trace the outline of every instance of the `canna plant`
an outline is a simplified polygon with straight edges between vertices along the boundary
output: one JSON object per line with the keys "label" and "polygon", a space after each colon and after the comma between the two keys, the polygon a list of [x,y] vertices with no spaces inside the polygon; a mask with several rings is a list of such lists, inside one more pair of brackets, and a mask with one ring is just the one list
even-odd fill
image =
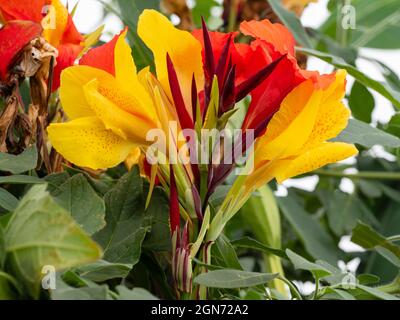
{"label": "canna plant", "polygon": [[[0,299],[264,299],[396,299],[399,292],[398,270],[380,269],[380,257],[398,267],[399,247],[395,229],[398,200],[396,162],[372,157],[368,149],[378,142],[393,156],[400,145],[397,113],[386,127],[379,124],[376,129],[363,122],[371,122],[369,88],[375,90],[398,107],[399,80],[395,73],[377,60],[387,83],[381,83],[367,76],[355,67],[356,48],[344,43],[353,36],[358,41],[366,41],[366,35],[338,30],[334,36],[331,17],[322,30],[304,29],[298,19],[307,5],[317,0],[222,1],[195,1],[193,8],[184,1],[118,1],[100,1],[106,10],[118,16],[125,26],[107,42],[97,43],[104,27],[83,35],[74,24],[76,7],[69,11],[69,2],[58,0],[0,0],[0,125]],[[316,176],[320,178],[314,192],[289,187],[285,198],[275,195],[289,179]],[[307,56],[315,56],[333,65],[335,69],[326,75],[307,68]],[[351,233],[352,241],[372,253],[352,254],[342,251],[340,242]],[[355,256],[362,260],[360,275],[350,273],[340,264]],[[315,280],[315,290],[308,296],[292,280],[304,282],[311,279],[308,271]],[[354,191],[348,195],[341,191],[341,178],[353,179]],[[221,17],[210,16],[213,6],[220,7]],[[384,276],[379,285],[372,271]],[[356,164],[339,163],[349,158],[356,159]],[[384,202],[384,219],[371,211],[380,212]],[[181,20],[173,25],[171,14],[177,15]],[[346,172],[348,168],[356,168],[356,174]],[[352,78],[357,80],[348,91]],[[343,9],[338,2],[337,14]],[[372,39],[374,45],[382,40]]]}
{"label": "canna plant", "polygon": [[[358,151],[352,144],[325,142],[335,137],[347,126],[350,113],[343,104],[346,72],[342,70],[327,75],[301,70],[294,56],[294,39],[288,30],[280,24],[272,24],[268,20],[244,22],[241,27],[242,34],[254,36],[251,44],[235,43],[236,33],[209,32],[204,22],[202,29],[191,33],[176,29],[168,19],[155,10],[145,10],[138,20],[138,34],[153,53],[156,67],[155,74],[148,67],[137,72],[129,47],[125,41],[126,30],[105,45],[92,49],[80,59],[79,65],[68,68],[61,75],[60,99],[69,121],[65,123],[53,123],[48,128],[49,138],[54,148],[69,161],[78,166],[101,169],[113,167],[124,161],[131,163],[141,159],[150,167],[146,172],[150,181],[149,202],[156,180],[169,192],[170,206],[170,225],[172,244],[172,272],[175,282],[175,288],[181,297],[207,298],[207,291],[193,283],[193,276],[207,271],[207,265],[211,264],[211,246],[221,235],[225,226],[243,205],[254,191],[274,178],[281,182],[289,178],[356,155]],[[235,105],[249,95],[252,100],[239,129],[244,135],[233,137],[230,151],[219,152],[227,137],[216,136],[214,140],[203,139],[205,130],[223,130],[239,108]],[[214,212],[209,202],[215,190],[236,169],[241,171],[219,209]],[[165,136],[155,150],[147,134],[153,129],[159,129]],[[201,151],[211,144],[209,162],[199,161]],[[239,168],[235,161],[245,153],[248,157]],[[203,267],[193,269],[193,259],[202,260]],[[187,136],[187,129],[199,134],[194,140]],[[139,157],[140,152],[146,155],[145,159]],[[254,141],[247,143],[251,134]],[[229,156],[233,161],[225,161]]]}

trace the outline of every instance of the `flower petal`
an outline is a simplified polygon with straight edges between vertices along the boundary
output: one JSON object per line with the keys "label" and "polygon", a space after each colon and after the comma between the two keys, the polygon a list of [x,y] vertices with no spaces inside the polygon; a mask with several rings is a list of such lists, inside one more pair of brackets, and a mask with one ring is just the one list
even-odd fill
{"label": "flower petal", "polygon": [[157,74],[157,77],[171,98],[171,94],[168,81],[167,60],[167,53],[169,54],[177,72],[186,107],[190,112],[191,100],[191,92],[192,78],[194,73],[198,89],[204,86],[204,77],[201,50],[202,52],[201,44],[188,32],[176,29],[173,25],[166,17],[154,10],[144,10],[139,19],[138,26],[138,33],[147,46],[151,49],[154,55]]}
{"label": "flower petal", "polygon": [[53,78],[53,83],[52,92],[58,89],[60,85],[61,72],[68,67],[73,66],[75,61],[79,55],[83,48],[79,45],[71,44],[63,44],[58,47],[58,52],[57,63],[54,69]]}
{"label": "flower petal", "polygon": [[71,162],[79,166],[88,167],[94,169],[102,169],[115,166],[124,161],[135,145],[128,141],[114,134],[111,130],[107,130],[101,120],[96,117],[88,117],[74,120],[68,123],[56,124],[51,124],[47,129],[49,137],[54,148],[62,155]]}
{"label": "flower petal", "polygon": [[[157,128],[157,125],[144,115],[146,111],[140,109],[142,106],[131,100],[132,96],[125,95],[117,90],[112,90],[112,87],[108,85],[104,87],[102,88],[101,83],[95,79],[85,85],[83,89],[85,94],[86,99],[92,109],[95,113],[103,122],[106,128],[111,130],[116,134],[121,137],[132,141],[139,145],[145,145],[151,143],[151,142],[146,141],[146,136],[149,131],[154,128]],[[136,107],[137,114],[125,111],[128,110],[124,106],[129,107],[132,111]],[[103,89],[107,90],[102,92]]]}
{"label": "flower petal", "polygon": [[[64,5],[62,4],[60,0],[52,0],[51,4],[50,9],[47,15],[44,19],[42,24],[45,24],[44,29],[44,36],[47,41],[52,45],[56,47],[59,45],[62,39],[64,32],[66,29],[69,19],[69,15],[68,11]],[[55,23],[55,26],[51,25]],[[45,25],[48,24],[48,26]]]}
{"label": "flower petal", "polygon": [[109,73],[110,75],[115,76],[115,56],[114,56],[116,44],[119,38],[119,35],[116,35],[112,40],[98,47],[90,49],[85,55],[83,55],[79,62],[80,65],[90,66],[94,68],[100,69]]}
{"label": "flower petal", "polygon": [[256,163],[262,160],[272,160],[281,159],[295,155],[299,152],[308,139],[312,131],[322,98],[322,90],[315,89],[312,79],[304,82],[294,89],[283,101],[279,110],[274,116],[268,125],[266,133],[257,141],[256,152]]}
{"label": "flower petal", "polygon": [[51,1],[49,0],[0,0],[0,12],[3,19],[5,23],[12,20],[27,20],[35,22],[40,23],[43,18],[42,11],[45,5],[49,5]]}
{"label": "flower petal", "polygon": [[63,108],[69,118],[74,119],[84,117],[94,116],[95,114],[85,97],[84,89],[84,85],[94,79],[101,81],[105,81],[107,80],[112,81],[112,76],[106,72],[102,70],[86,66],[74,66],[64,70],[61,75],[61,80],[60,97]]}
{"label": "flower petal", "polygon": [[241,32],[246,35],[251,36],[257,39],[261,39],[270,44],[278,51],[282,54],[288,53],[292,56],[296,55],[295,54],[295,40],[293,36],[290,32],[286,27],[279,23],[272,23],[266,19],[265,20],[259,21],[253,20],[249,21],[245,21],[241,23],[240,28]]}
{"label": "flower petal", "polygon": [[344,143],[336,142],[334,143],[324,143],[303,153],[289,163],[285,162],[285,165],[278,167],[274,173],[279,184],[285,180],[298,175],[313,171],[330,163],[334,163],[348,158],[357,154],[358,152],[354,145]]}

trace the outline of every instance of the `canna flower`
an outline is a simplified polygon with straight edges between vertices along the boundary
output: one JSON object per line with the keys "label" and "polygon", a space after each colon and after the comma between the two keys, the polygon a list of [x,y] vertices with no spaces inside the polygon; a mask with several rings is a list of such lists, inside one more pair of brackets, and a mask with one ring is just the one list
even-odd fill
{"label": "canna flower", "polygon": [[0,20],[6,24],[11,21],[17,20],[30,21],[43,26],[42,36],[49,44],[58,49],[57,63],[54,69],[53,80],[53,91],[59,88],[60,82],[60,77],[61,71],[73,64],[85,47],[85,39],[77,30],[74,24],[71,16],[60,0],[0,0]]}
{"label": "canna flower", "polygon": [[[154,10],[145,10],[140,17],[138,25],[138,33],[153,53],[155,60],[157,80],[146,67],[138,75],[131,53],[131,49],[125,41],[126,30],[110,42],[100,47],[92,49],[81,58],[79,66],[70,67],[62,73],[60,94],[61,102],[70,122],[50,125],[48,129],[49,137],[55,149],[74,164],[95,169],[112,167],[127,159],[129,166],[140,158],[138,148],[144,148],[150,144],[145,138],[150,129],[161,128],[168,132],[168,121],[172,119],[187,120],[192,127],[194,122],[191,117],[192,85],[193,77],[200,86],[204,82],[202,68],[200,44],[187,32],[176,29],[168,19]],[[173,109],[170,101],[176,101],[177,108]],[[155,38],[154,33],[161,37]]]}
{"label": "canna flower", "polygon": [[247,183],[257,188],[273,177],[280,183],[289,178],[315,170],[327,164],[343,160],[357,154],[357,149],[351,144],[328,141],[336,137],[347,125],[351,112],[342,103],[345,93],[345,81],[346,73],[343,69],[336,72],[334,82],[329,81],[324,85],[315,82],[311,79],[304,82],[294,89],[283,101],[279,110],[274,116],[268,126],[265,134],[257,140],[255,148],[255,171],[249,178]]}
{"label": "canna flower", "polygon": [[268,125],[264,134],[255,141],[254,151],[252,155],[254,168],[250,168],[253,163],[249,161],[244,169],[245,174],[237,178],[212,222],[207,237],[207,241],[215,241],[218,237],[226,224],[245,203],[252,193],[275,178],[279,184],[288,179],[317,169],[328,164],[337,162],[355,156],[358,152],[353,144],[329,141],[337,136],[347,125],[350,115],[349,109],[345,107],[342,101],[345,95],[346,73],[343,69],[334,74],[321,76],[317,79],[312,78],[305,81],[292,90],[282,102],[279,109],[272,118]]}
{"label": "canna flower", "polygon": [[80,61],[80,65],[68,68],[62,73],[60,95],[62,105],[70,121],[66,123],[52,124],[48,127],[49,138],[57,151],[74,164],[95,169],[112,167],[125,160],[136,147],[146,144],[146,134],[150,129],[159,127],[156,112],[151,96],[139,79],[134,62],[131,55],[131,50],[125,40],[126,30],[110,42],[100,47],[90,50]]}

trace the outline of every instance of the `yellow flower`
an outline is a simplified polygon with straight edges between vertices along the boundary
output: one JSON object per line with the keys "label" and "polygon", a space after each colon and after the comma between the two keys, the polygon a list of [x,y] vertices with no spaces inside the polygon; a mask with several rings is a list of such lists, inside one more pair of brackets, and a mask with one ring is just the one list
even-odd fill
{"label": "yellow flower", "polygon": [[167,129],[165,122],[169,120],[174,112],[170,107],[171,93],[168,80],[167,63],[167,52],[174,64],[183,93],[185,101],[190,100],[190,89],[193,73],[201,87],[203,79],[201,45],[190,33],[176,29],[169,20],[154,10],[145,10],[141,15],[138,26],[138,33],[153,52],[155,60],[158,80],[153,77],[147,68],[138,74],[131,54],[131,50],[125,40],[126,31],[101,47],[93,49],[81,59],[79,66],[71,67],[62,72],[60,97],[63,108],[70,121],[66,123],[51,124],[48,128],[49,138],[54,148],[68,160],[76,165],[96,169],[113,167],[126,159],[131,152],[135,152],[135,148],[147,146],[153,142],[145,140],[150,129],[159,128]]}
{"label": "yellow flower", "polygon": [[342,103],[345,93],[346,71],[340,70],[335,74],[334,79],[327,84],[317,83],[310,79],[297,86],[285,99],[281,105],[280,109],[274,116],[268,126],[265,134],[256,141],[254,156],[255,170],[246,180],[246,185],[254,190],[274,178],[280,183],[287,179],[319,168],[327,164],[346,159],[357,154],[357,150],[353,144],[327,141],[336,137],[347,125],[351,112]]}

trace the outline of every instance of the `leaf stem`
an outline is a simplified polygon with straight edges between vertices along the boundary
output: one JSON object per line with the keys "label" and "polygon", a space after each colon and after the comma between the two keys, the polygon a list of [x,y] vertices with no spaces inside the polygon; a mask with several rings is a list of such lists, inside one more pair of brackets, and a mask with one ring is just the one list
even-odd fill
{"label": "leaf stem", "polygon": [[370,171],[364,171],[356,173],[349,173],[349,174],[342,172],[338,171],[322,170],[315,170],[314,173],[321,176],[334,177],[338,178],[361,179],[384,180],[400,180],[400,172],[390,172]]}
{"label": "leaf stem", "polygon": [[280,275],[277,275],[279,276],[275,279],[278,279],[282,281],[287,284],[291,291],[294,296],[299,300],[303,300],[303,299],[299,291],[295,285],[290,281],[284,277]]}

